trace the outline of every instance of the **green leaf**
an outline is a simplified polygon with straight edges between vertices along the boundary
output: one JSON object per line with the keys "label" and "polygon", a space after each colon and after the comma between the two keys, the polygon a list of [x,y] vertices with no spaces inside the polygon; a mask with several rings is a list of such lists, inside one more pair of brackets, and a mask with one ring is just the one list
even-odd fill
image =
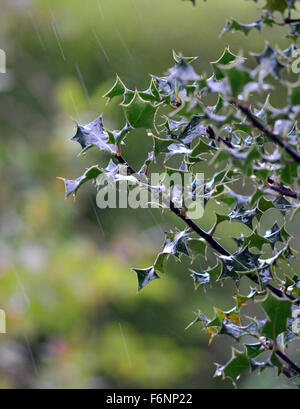
{"label": "green leaf", "polygon": [[272,12],[277,11],[284,13],[284,12],[288,7],[287,2],[284,0],[266,0],[267,2],[265,6],[263,7],[265,8]]}
{"label": "green leaf", "polygon": [[[257,70],[261,79],[265,78],[268,74],[272,74],[276,79],[280,79],[280,73],[284,66],[279,62],[277,50],[273,49],[268,43],[262,53],[258,54],[252,53],[252,54],[258,62],[259,66]],[[282,0],[279,1],[282,2]]]}
{"label": "green leaf", "polygon": [[239,340],[241,337],[246,336],[253,335],[257,333],[257,331],[256,327],[254,323],[251,323],[246,326],[243,326],[237,325],[231,322],[223,322],[219,333],[221,334],[228,335],[232,337],[236,340]]}
{"label": "green leaf", "polygon": [[191,275],[194,281],[195,289],[197,289],[202,285],[209,284],[210,282],[210,275],[207,273],[200,273],[190,269]]}
{"label": "green leaf", "polygon": [[224,74],[223,74],[221,69],[220,71],[219,65],[224,66],[232,64],[234,62],[238,61],[240,57],[234,54],[230,51],[229,47],[226,47],[223,53],[219,59],[211,63],[213,70],[214,71],[216,80],[220,80],[224,78]]}
{"label": "green leaf", "polygon": [[220,35],[221,36],[222,36],[226,33],[232,31],[239,31],[245,34],[246,36],[254,28],[260,31],[262,27],[264,22],[264,18],[260,17],[258,20],[252,23],[248,24],[243,24],[238,22],[234,19],[228,20],[225,26]]}
{"label": "green leaf", "polygon": [[249,358],[255,358],[263,352],[265,351],[265,349],[262,345],[261,343],[254,343],[250,344],[245,344],[246,351]]}
{"label": "green leaf", "polygon": [[200,256],[205,256],[206,246],[207,248],[205,240],[200,238],[201,239],[191,239],[186,242],[186,245],[189,250],[192,257],[192,261],[194,261],[197,256],[202,255]]}
{"label": "green leaf", "polygon": [[170,72],[171,77],[180,82],[192,81],[196,81],[200,79],[200,76],[196,74],[192,66],[183,59],[181,59],[175,66],[169,70]]}
{"label": "green leaf", "polygon": [[176,63],[178,63],[182,60],[186,61],[187,63],[191,63],[197,59],[199,58],[194,56],[192,57],[188,57],[184,56],[180,53],[177,54],[175,50],[173,50],[173,57]]}
{"label": "green leaf", "polygon": [[155,271],[153,266],[145,269],[138,269],[134,268],[133,270],[136,272],[138,279],[138,291],[142,290],[142,289],[152,281],[155,279],[159,279],[160,278],[158,274]]}
{"label": "green leaf", "polygon": [[71,138],[71,140],[78,142],[81,146],[83,150],[87,149],[91,146],[97,146],[100,150],[107,151],[111,153],[116,153],[116,147],[112,144],[109,143],[109,136],[107,132],[103,127],[102,114],[97,119],[88,124],[84,126],[77,124],[77,131],[74,137]]}
{"label": "green leaf", "polygon": [[231,88],[232,94],[233,97],[237,97],[243,91],[246,84],[252,81],[250,74],[249,73],[249,72],[244,69],[236,67],[232,67],[232,68],[223,69],[223,72],[228,79]]}
{"label": "green leaf", "polygon": [[163,274],[166,272],[165,269],[165,263],[168,258],[170,254],[168,253],[164,253],[162,252],[158,254],[153,266],[156,272]]}
{"label": "green leaf", "polygon": [[127,104],[121,104],[125,112],[128,123],[134,128],[141,128],[152,129],[154,125],[154,118],[157,110],[157,106],[155,107],[151,102],[143,100],[137,90],[135,92],[133,99]]}
{"label": "green leaf", "polygon": [[87,169],[85,173],[81,176],[78,178],[74,180],[63,178],[58,178],[64,181],[65,185],[65,191],[66,197],[67,197],[73,193],[76,195],[77,192],[80,187],[85,183],[90,180],[94,180],[95,179],[102,173],[103,173],[101,169],[97,166],[92,166],[91,168]]}
{"label": "green leaf", "polygon": [[266,314],[268,319],[262,330],[262,334],[268,338],[276,341],[277,336],[287,330],[287,319],[291,317],[291,307],[292,303],[288,300],[283,300],[278,298],[272,294],[268,293],[267,297],[262,301],[260,303]]}
{"label": "green leaf", "polygon": [[124,94],[127,90],[125,86],[117,74],[116,79],[116,80],[112,88],[102,97],[107,98],[110,100],[115,97],[118,96],[124,95]]}
{"label": "green leaf", "polygon": [[184,254],[188,255],[189,254],[186,246],[186,242],[188,237],[188,233],[184,230],[184,231],[177,233],[166,233],[165,241],[164,246],[162,253],[167,254],[171,254],[177,257],[178,258],[180,257],[181,253]]}
{"label": "green leaf", "polygon": [[250,363],[249,359],[246,354],[246,353],[233,349],[232,356],[231,360],[225,365],[224,366],[218,365],[215,374],[215,376],[222,376],[224,380],[226,377],[231,378],[234,383],[236,382],[242,373],[246,370],[250,368]]}
{"label": "green leaf", "polygon": [[227,278],[231,278],[236,282],[240,281],[239,280],[239,273],[241,272],[245,272],[247,269],[234,258],[234,256],[219,256],[219,257],[222,261],[222,272],[219,278],[219,280]]}

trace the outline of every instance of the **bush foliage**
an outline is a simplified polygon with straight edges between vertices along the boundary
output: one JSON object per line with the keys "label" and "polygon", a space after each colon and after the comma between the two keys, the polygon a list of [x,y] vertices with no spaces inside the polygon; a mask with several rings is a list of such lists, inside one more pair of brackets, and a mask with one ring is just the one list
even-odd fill
{"label": "bush foliage", "polygon": [[[168,209],[187,224],[185,230],[166,233],[163,247],[150,268],[135,268],[139,291],[166,272],[166,260],[171,257],[179,260],[184,257],[197,258],[201,269],[190,271],[196,288],[230,280],[235,283],[234,307],[227,312],[215,307],[211,319],[199,311],[191,325],[199,324],[209,333],[210,343],[219,334],[228,335],[241,344],[238,349],[233,348],[231,360],[224,365],[217,365],[216,375],[231,378],[235,384],[244,370],[259,371],[271,366],[294,381],[299,380],[300,368],[289,355],[288,346],[299,339],[300,291],[300,279],[297,255],[292,247],[288,224],[299,211],[299,151],[300,133],[297,126],[300,109],[300,95],[298,82],[293,81],[293,65],[297,56],[300,21],[294,16],[297,0],[267,0],[260,18],[251,24],[242,24],[234,19],[228,20],[221,34],[231,31],[240,31],[246,35],[252,30],[263,31],[264,26],[286,26],[290,45],[284,50],[267,44],[260,53],[247,56],[232,53],[229,47],[211,65],[211,73],[197,73],[194,67],[195,57],[187,57],[173,51],[174,65],[164,76],[151,76],[148,89],[140,91],[129,89],[119,77],[105,96],[109,100],[121,97],[121,108],[124,112],[124,127],[120,130],[109,130],[104,126],[102,115],[86,126],[78,124],[76,134],[72,139],[80,144],[83,153],[93,146],[112,155],[108,166],[94,165],[75,180],[65,179],[66,195],[76,195],[83,183],[93,180],[98,189],[97,179],[100,174],[110,175],[111,183],[118,183],[120,169],[126,169],[125,179],[136,178],[137,185],[152,172],[157,162],[162,163],[167,174],[174,172],[195,174],[200,165],[210,176],[204,181],[203,198],[205,206],[213,201],[216,209],[214,227],[209,231],[204,231],[189,216],[188,209],[175,207],[178,191],[174,185],[168,201]],[[140,170],[135,170],[123,156],[122,149],[134,128],[143,128],[153,139],[153,147]],[[234,238],[236,250],[230,253],[222,244],[215,233],[225,222],[245,225],[247,233]],[[247,315],[248,306],[253,303],[261,309],[261,319]],[[277,215],[268,228],[263,228],[261,221],[271,212]],[[270,102],[273,94],[281,96],[281,107],[274,107]],[[154,188],[148,184],[149,191]]]}

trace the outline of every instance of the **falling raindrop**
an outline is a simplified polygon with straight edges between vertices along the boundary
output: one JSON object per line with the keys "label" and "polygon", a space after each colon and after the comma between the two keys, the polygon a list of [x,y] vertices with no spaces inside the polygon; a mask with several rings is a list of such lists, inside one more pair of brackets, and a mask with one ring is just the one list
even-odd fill
{"label": "falling raindrop", "polygon": [[126,51],[128,55],[131,60],[134,60],[134,58],[131,52],[130,51],[128,46],[124,39],[119,30],[115,27],[116,32],[120,40]]}
{"label": "falling raindrop", "polygon": [[110,63],[110,59],[103,46],[95,30],[92,30],[93,33],[97,42],[103,53],[108,63]]}
{"label": "falling raindrop", "polygon": [[76,62],[75,67],[78,75],[83,89],[85,94],[88,101],[88,103],[92,103],[91,102],[87,87],[82,74],[80,70],[79,66]]}
{"label": "falling raindrop", "polygon": [[42,37],[39,29],[36,20],[31,12],[28,13],[38,38],[43,49],[46,50],[45,42],[44,41]]}
{"label": "falling raindrop", "polygon": [[59,36],[58,32],[56,28],[55,23],[53,20],[51,24],[52,26],[52,28],[54,32],[58,45],[63,59],[64,59],[65,62],[66,60],[66,59],[62,46]]}
{"label": "falling raindrop", "polygon": [[100,0],[97,0],[97,4],[98,4],[99,11],[103,20],[104,20],[104,16],[102,6],[100,2]]}

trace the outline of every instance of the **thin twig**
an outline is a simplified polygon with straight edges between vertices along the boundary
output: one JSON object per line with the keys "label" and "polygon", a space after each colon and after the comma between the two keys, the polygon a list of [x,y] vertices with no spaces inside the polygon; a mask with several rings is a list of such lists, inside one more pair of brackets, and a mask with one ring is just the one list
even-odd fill
{"label": "thin twig", "polygon": [[212,127],[210,126],[208,126],[206,130],[207,133],[210,139],[221,141],[228,147],[231,149],[235,148],[234,147],[231,142],[227,139],[223,138],[220,136],[216,137],[215,133]]}
{"label": "thin twig", "polygon": [[298,23],[300,23],[300,19],[285,18],[284,21],[285,24]]}
{"label": "thin twig", "polygon": [[295,199],[298,197],[296,193],[289,188],[285,186],[281,186],[276,183],[273,179],[269,178],[268,177],[267,183],[266,181],[268,187],[273,190],[279,193],[283,196],[287,196]]}
{"label": "thin twig", "polygon": [[235,101],[234,103],[237,107],[239,109],[243,112],[250,121],[254,127],[258,129],[271,139],[275,143],[282,147],[286,152],[290,154],[297,163],[300,163],[300,154],[286,142],[284,141],[272,132],[261,122],[259,118],[258,118],[252,113],[248,107],[242,104]]}
{"label": "thin twig", "polygon": [[300,367],[298,366],[289,358],[281,351],[280,350],[276,350],[275,352],[277,356],[278,356],[289,365],[289,367],[299,374],[300,374]]}

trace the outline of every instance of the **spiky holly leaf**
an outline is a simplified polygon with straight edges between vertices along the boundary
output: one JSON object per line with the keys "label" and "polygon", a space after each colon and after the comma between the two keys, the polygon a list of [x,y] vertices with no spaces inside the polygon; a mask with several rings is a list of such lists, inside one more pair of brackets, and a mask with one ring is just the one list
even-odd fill
{"label": "spiky holly leaf", "polygon": [[232,337],[236,340],[238,340],[242,337],[244,336],[255,335],[257,334],[257,330],[255,324],[251,323],[246,326],[242,326],[234,324],[235,323],[227,322],[226,321],[222,323],[222,326],[219,333],[221,334],[228,335]]}
{"label": "spiky holly leaf", "polygon": [[232,31],[239,31],[245,34],[246,35],[248,35],[251,30],[255,28],[256,29],[260,31],[264,23],[264,19],[265,18],[261,17],[259,19],[252,23],[248,24],[244,24],[240,23],[234,19],[228,20],[227,21],[225,26],[220,35],[221,36],[222,36],[226,33]]}
{"label": "spiky holly leaf", "polygon": [[77,131],[75,135],[70,139],[77,142],[81,145],[83,150],[87,149],[91,146],[97,146],[100,150],[107,151],[111,153],[116,153],[116,146],[110,143],[109,136],[107,132],[103,126],[102,113],[97,119],[88,124],[83,126],[84,125],[77,124]]}
{"label": "spiky holly leaf", "polygon": [[78,178],[74,180],[63,178],[58,178],[64,181],[65,185],[65,193],[66,197],[67,197],[73,193],[76,195],[77,192],[80,187],[85,183],[90,180],[95,180],[99,175],[103,173],[103,171],[97,166],[92,166],[91,168],[87,169],[83,175]]}
{"label": "spiky holly leaf", "polygon": [[241,325],[240,318],[240,314],[236,306],[230,310],[226,311],[224,311],[218,308],[214,307],[214,312],[215,310],[216,315],[220,320],[221,321],[229,321],[239,325]]}
{"label": "spiky holly leaf", "polygon": [[161,102],[161,98],[157,88],[155,82],[153,78],[151,78],[151,82],[149,88],[144,91],[140,92],[140,96],[146,101],[159,102]]}
{"label": "spiky holly leaf", "polygon": [[249,271],[251,271],[255,269],[258,265],[258,260],[260,256],[259,254],[255,254],[249,251],[249,247],[247,246],[242,249],[242,250],[238,252],[233,254],[234,259],[237,261]]}
{"label": "spiky holly leaf", "polygon": [[243,245],[248,246],[249,249],[256,248],[260,251],[262,251],[262,249],[263,245],[268,243],[268,239],[265,238],[261,236],[257,233],[257,229],[253,230],[253,233],[246,237],[245,237]]}
{"label": "spiky holly leaf", "polygon": [[124,95],[127,90],[127,89],[117,74],[116,79],[116,80],[114,84],[110,90],[102,97],[107,98],[108,98],[109,101],[113,98],[117,96],[121,96]]}
{"label": "spiky holly leaf", "polygon": [[237,261],[233,255],[231,256],[219,256],[219,257],[222,261],[222,272],[219,278],[219,280],[221,280],[227,278],[231,278],[236,282],[238,282],[240,277],[239,274],[241,272],[246,272],[247,268]]}
{"label": "spiky holly leaf", "polygon": [[169,70],[170,72],[171,77],[178,81],[183,82],[192,81],[196,81],[200,79],[200,77],[195,71],[191,65],[190,65],[186,60],[182,59],[177,62],[175,66]]}
{"label": "spiky holly leaf", "polygon": [[242,373],[246,370],[250,368],[250,363],[249,359],[246,354],[246,353],[233,349],[232,352],[232,357],[230,361],[225,365],[217,365],[217,369],[215,373],[215,376],[222,376],[224,380],[226,378],[231,378],[234,383],[236,382]]}
{"label": "spiky holly leaf", "polygon": [[260,303],[266,314],[268,319],[262,330],[262,334],[272,340],[276,340],[277,336],[283,332],[287,331],[287,321],[291,316],[291,309],[292,303],[287,299],[281,299],[277,297],[270,293],[268,293],[267,297],[262,301]]}
{"label": "spiky holly leaf", "polygon": [[142,289],[152,281],[155,279],[159,279],[160,278],[158,274],[155,271],[153,266],[145,269],[138,269],[134,268],[133,270],[136,272],[138,280],[138,291],[142,290]]}
{"label": "spiky holly leaf", "polygon": [[238,293],[234,295],[234,297],[236,301],[236,306],[238,310],[239,310],[249,302],[249,301],[254,299],[259,293],[257,289],[256,288],[252,288],[250,292],[247,296],[244,296]]}
{"label": "spiky holly leaf", "polygon": [[178,139],[185,144],[190,144],[195,138],[195,137],[206,134],[206,127],[203,123],[204,117],[203,115],[196,115],[191,118],[191,119],[187,125],[182,132],[178,135]]}
{"label": "spiky holly leaf", "polygon": [[246,349],[247,355],[250,358],[255,358],[263,352],[265,351],[265,349],[262,345],[261,343],[252,343],[250,344],[244,344]]}
{"label": "spiky holly leaf", "polygon": [[186,61],[187,63],[191,63],[198,59],[198,57],[197,56],[189,57],[184,56],[180,53],[176,53],[175,49],[174,51],[173,49],[173,58],[176,63],[178,63],[182,60]]}
{"label": "spiky holly leaf", "polygon": [[128,123],[134,128],[141,128],[152,129],[154,125],[154,118],[157,110],[157,106],[154,106],[152,103],[141,98],[139,91],[135,91],[134,96],[128,104],[121,103],[122,108],[123,107]]}
{"label": "spiky holly leaf", "polygon": [[200,286],[211,283],[210,282],[210,275],[207,273],[201,273],[197,272],[194,270],[190,269],[191,274],[192,279],[193,277],[195,289],[198,289],[199,287]]}
{"label": "spiky holly leaf", "polygon": [[275,223],[270,229],[265,232],[264,236],[272,246],[274,248],[275,245],[277,241],[283,242],[283,239],[281,235],[282,229]]}
{"label": "spiky holly leaf", "polygon": [[186,246],[188,238],[188,233],[185,231],[175,233],[166,233],[165,240],[162,251],[158,254],[153,266],[155,270],[160,273],[165,273],[165,263],[171,254],[178,259],[184,254],[189,255],[188,250]]}
{"label": "spiky holly leaf", "polygon": [[189,253],[192,257],[192,261],[194,261],[197,256],[205,256],[206,247],[206,243],[205,240],[200,238],[201,239],[191,239],[186,242],[186,245],[189,250],[190,250]]}
{"label": "spiky holly leaf", "polygon": [[188,238],[188,234],[185,229],[184,231],[176,233],[166,233],[165,241],[164,246],[162,253],[167,254],[171,254],[178,258],[179,258],[181,254],[185,254],[187,255],[189,254],[187,249],[186,244]]}
{"label": "spiky holly leaf", "polygon": [[257,208],[249,209],[244,205],[242,203],[238,203],[234,210],[229,214],[229,217],[234,221],[238,221],[244,224],[250,228],[251,230],[252,228],[252,222],[254,217],[258,215],[259,212]]}
{"label": "spiky holly leaf", "polygon": [[280,72],[284,69],[284,65],[280,63],[277,50],[272,48],[268,43],[264,50],[259,54],[252,53],[259,65],[256,70],[259,74],[261,80],[265,78],[268,74],[272,74],[276,79],[280,78]]}
{"label": "spiky holly leaf", "polygon": [[213,70],[214,71],[216,80],[221,80],[225,77],[222,71],[219,67],[220,66],[224,67],[229,65],[229,66],[236,62],[240,60],[240,59],[241,58],[234,54],[230,51],[229,47],[226,47],[223,53],[219,59],[211,63]]}

